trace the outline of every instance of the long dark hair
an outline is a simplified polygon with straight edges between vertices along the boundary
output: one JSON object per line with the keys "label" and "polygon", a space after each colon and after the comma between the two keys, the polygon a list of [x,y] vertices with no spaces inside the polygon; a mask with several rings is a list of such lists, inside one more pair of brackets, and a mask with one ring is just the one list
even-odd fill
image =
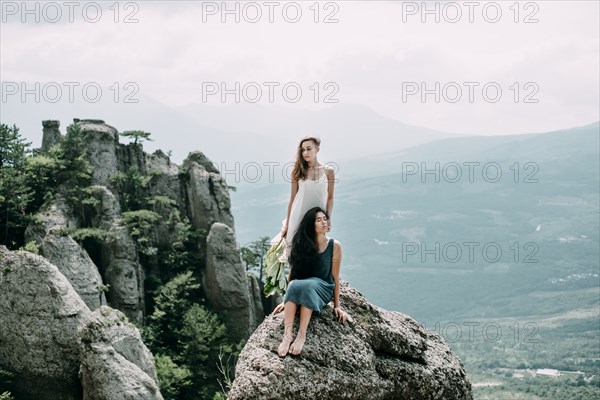
{"label": "long dark hair", "polygon": [[307,141],[312,141],[316,147],[319,147],[321,142],[320,138],[313,136],[306,136],[301,139],[297,149],[295,165],[292,171],[292,180],[301,180],[306,178],[308,173],[308,164],[302,155],[302,144]]}
{"label": "long dark hair", "polygon": [[290,274],[290,281],[294,279],[302,279],[313,276],[313,271],[316,265],[319,261],[318,246],[316,238],[315,221],[319,212],[322,212],[329,219],[327,212],[319,207],[314,207],[306,212],[300,223],[299,227],[292,240],[292,245],[291,253],[288,260],[291,267]]}

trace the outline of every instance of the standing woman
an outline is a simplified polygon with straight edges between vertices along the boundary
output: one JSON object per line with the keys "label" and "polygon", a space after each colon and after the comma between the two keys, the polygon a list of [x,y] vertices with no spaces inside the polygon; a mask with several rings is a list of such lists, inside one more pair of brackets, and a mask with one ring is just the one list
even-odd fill
{"label": "standing woman", "polygon": [[[334,179],[335,180],[333,168],[318,161],[317,156],[320,149],[320,138],[308,136],[301,139],[297,151],[296,159],[291,178],[291,193],[287,211],[287,216],[283,223],[282,231],[270,242],[274,244],[284,237],[289,248],[291,248],[293,238],[303,217],[308,210],[314,207],[321,207],[330,217],[333,209]],[[332,227],[329,221],[328,230]]]}

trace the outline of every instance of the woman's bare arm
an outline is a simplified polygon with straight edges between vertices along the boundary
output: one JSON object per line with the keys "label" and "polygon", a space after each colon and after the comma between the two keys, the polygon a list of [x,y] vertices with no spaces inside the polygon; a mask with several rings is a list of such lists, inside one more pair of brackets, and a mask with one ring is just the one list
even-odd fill
{"label": "woman's bare arm", "polygon": [[332,211],[334,202],[334,185],[335,177],[334,170],[333,168],[328,166],[326,170],[328,181],[327,201],[326,206],[326,211],[330,218],[331,218]]}
{"label": "woman's bare arm", "polygon": [[294,179],[293,179],[291,183],[291,191],[290,198],[288,206],[286,220],[284,228],[287,234],[287,229],[289,225],[289,220],[293,203],[295,197],[298,191],[298,181]]}
{"label": "woman's bare arm", "polygon": [[332,274],[334,281],[334,314],[338,319],[338,321],[342,323],[347,320],[352,321],[351,317],[348,313],[341,309],[339,297],[340,293],[340,288],[339,275],[342,256],[342,251],[340,243],[336,240],[334,243],[334,252],[332,262]]}
{"label": "woman's bare arm", "polygon": [[334,308],[338,308],[340,306],[339,295],[340,291],[339,274],[341,265],[342,253],[342,249],[340,244],[336,239],[334,242],[334,247],[332,261],[332,275],[334,282]]}

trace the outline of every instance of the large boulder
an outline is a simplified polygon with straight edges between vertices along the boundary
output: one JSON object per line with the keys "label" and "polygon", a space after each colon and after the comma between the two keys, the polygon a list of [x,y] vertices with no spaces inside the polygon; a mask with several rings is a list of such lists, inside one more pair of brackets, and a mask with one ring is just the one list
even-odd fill
{"label": "large boulder", "polygon": [[15,373],[13,392],[17,398],[42,400],[67,399],[81,399],[82,391],[78,376],[80,362],[79,347],[76,339],[78,327],[90,317],[90,311],[69,282],[56,266],[40,256],[24,251],[12,252],[0,245],[0,367]]}
{"label": "large boulder", "polygon": [[86,251],[74,240],[70,236],[57,233],[50,233],[44,239],[40,245],[40,253],[58,268],[69,281],[90,310],[94,310],[106,303],[105,293],[100,289],[103,287],[102,279],[97,268]]}
{"label": "large boulder", "polygon": [[[372,305],[357,291],[344,282],[341,288],[340,301],[343,308],[354,318],[342,325],[335,318],[330,304],[321,314],[313,315],[307,333],[307,339],[301,355],[280,358],[276,352],[283,335],[283,313],[267,317],[250,338],[241,353],[236,368],[236,375],[228,400],[290,400],[337,399],[376,400],[401,399],[472,400],[471,386],[462,364],[439,335],[426,329],[411,318],[401,313],[387,311]],[[296,318],[295,331],[299,324]]]}
{"label": "large boulder", "polygon": [[80,377],[83,385],[83,400],[126,400],[131,399],[162,400],[158,385],[153,357],[144,344],[138,330],[128,322],[126,316],[122,312],[104,306],[92,314],[92,318],[80,329],[79,333],[81,357],[81,364]]}
{"label": "large boulder", "polygon": [[236,245],[234,231],[228,226],[221,223],[214,223],[211,228],[207,240],[207,256],[206,269],[203,275],[203,286],[205,294],[211,305],[218,309],[233,338],[238,339],[247,339],[254,330],[263,319],[262,304],[250,294],[250,285],[243,266],[239,250]]}
{"label": "large boulder", "polygon": [[137,329],[129,323],[123,313],[104,306],[92,313],[57,267],[41,256],[23,251],[13,252],[0,245],[0,367],[15,374],[12,391],[16,398],[43,400],[120,399],[162,399],[158,387],[152,355],[144,345]]}
{"label": "large boulder", "polygon": [[39,248],[42,255],[59,269],[62,274],[66,277],[89,308],[93,310],[106,302],[105,295],[100,289],[103,283],[101,276],[96,266],[88,254],[80,245],[63,231],[67,228],[75,228],[76,224],[63,196],[57,193],[55,200],[44,207],[35,217],[35,222],[28,226],[25,236],[26,242],[35,241]]}

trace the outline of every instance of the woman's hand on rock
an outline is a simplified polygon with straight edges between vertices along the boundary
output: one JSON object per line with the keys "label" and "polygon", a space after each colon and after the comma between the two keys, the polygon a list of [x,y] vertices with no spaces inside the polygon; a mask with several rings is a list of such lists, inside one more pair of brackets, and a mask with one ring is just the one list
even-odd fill
{"label": "woman's hand on rock", "polygon": [[339,307],[334,307],[334,314],[338,319],[339,322],[342,323],[346,321],[347,320],[351,320],[351,318],[348,313],[344,311]]}
{"label": "woman's hand on rock", "polygon": [[284,304],[282,301],[282,303],[276,306],[272,313],[272,315],[273,315],[280,312],[284,310]]}

